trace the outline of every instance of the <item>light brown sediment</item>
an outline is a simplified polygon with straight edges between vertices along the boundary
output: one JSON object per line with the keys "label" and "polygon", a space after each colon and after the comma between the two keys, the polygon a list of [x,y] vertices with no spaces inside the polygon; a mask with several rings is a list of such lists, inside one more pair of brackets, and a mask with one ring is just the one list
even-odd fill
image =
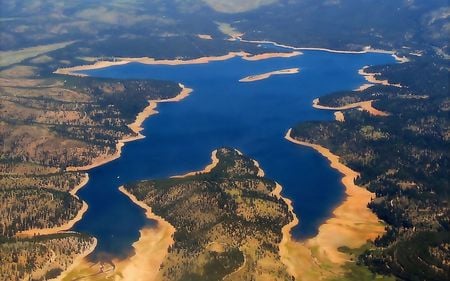
{"label": "light brown sediment", "polygon": [[88,205],[84,200],[82,203],[82,207],[74,218],[60,226],[55,227],[38,229],[39,228],[22,231],[21,231],[16,234],[16,237],[24,238],[27,237],[31,237],[39,235],[47,235],[54,234],[67,231],[73,227],[78,221],[80,221],[88,209]]}
{"label": "light brown sediment", "polygon": [[[304,142],[294,139],[291,135],[292,130],[290,128],[285,137],[288,141],[312,148],[328,159],[332,168],[336,169],[343,175],[342,182],[345,188],[346,197],[342,203],[333,212],[333,217],[329,218],[326,222],[319,227],[318,234],[314,237],[301,242],[293,240],[290,234],[290,230],[299,222],[295,219],[283,229],[284,236],[280,246],[280,253],[282,261],[285,263],[293,276],[302,280],[323,280],[342,273],[342,265],[351,259],[348,255],[339,251],[340,247],[346,246],[350,248],[357,248],[362,246],[369,240],[373,240],[384,232],[384,227],[375,214],[366,205],[374,198],[374,194],[363,188],[356,185],[354,181],[359,174],[348,167],[341,163],[339,157],[335,155],[328,149],[319,145]],[[274,191],[274,194],[280,194],[281,188]]]}
{"label": "light brown sediment", "polygon": [[[165,245],[170,245],[172,240],[168,241],[174,231],[165,224],[154,215],[152,215],[150,207],[144,208],[145,204],[141,204],[136,200],[132,201],[145,209],[147,217],[158,221],[158,227],[154,228],[146,228],[141,230],[141,239],[132,245],[136,248],[136,254],[128,260],[124,261],[116,261],[118,268],[132,277],[120,280],[140,280],[135,273],[140,269],[148,267],[152,268],[152,272],[142,272],[145,276],[150,277],[153,270],[152,266],[158,266],[155,271],[157,274],[159,268],[158,261],[164,258],[167,248],[164,250]],[[126,142],[137,140],[145,137],[140,133],[143,129],[140,125],[150,116],[157,113],[156,109],[157,103],[170,102],[177,102],[187,97],[193,90],[179,83],[181,91],[176,97],[168,99],[158,100],[150,100],[148,105],[142,112],[138,114],[135,121],[129,125],[130,129],[138,136],[124,138],[116,144],[116,154],[109,156],[103,156],[96,160],[90,165],[79,167],[69,167],[67,171],[73,171],[88,170],[107,163],[120,157],[122,148]],[[86,270],[92,274],[92,276],[105,275],[111,276],[116,271],[110,272],[104,272],[101,265],[98,272],[93,272],[96,265],[86,261],[85,257],[94,250],[95,245],[90,252],[82,256],[56,280],[63,280],[67,274],[76,274],[76,269]],[[31,230],[26,232],[27,236],[33,235],[37,232],[39,235],[56,233],[62,231],[66,231],[73,227],[74,224],[82,218],[88,207],[87,203],[83,201],[83,207],[74,219],[68,223],[60,227],[48,229]],[[79,184],[71,193],[75,194],[81,187]],[[88,173],[82,183],[86,184],[88,180]],[[148,281],[153,279],[144,279]]]}
{"label": "light brown sediment", "polygon": [[302,53],[298,51],[293,51],[295,52],[283,53],[266,53],[250,56],[244,56],[243,59],[249,61],[255,61],[273,58],[288,58],[296,56],[302,55]]}
{"label": "light brown sediment", "polygon": [[345,110],[356,108],[359,108],[368,112],[372,115],[377,116],[389,116],[389,113],[381,111],[375,108],[374,108],[372,104],[374,100],[365,101],[354,103],[348,104],[344,106],[338,107],[334,107],[324,106],[319,104],[320,100],[317,98],[313,100],[313,107],[317,109],[326,110],[340,111]]}
{"label": "light brown sediment", "polygon": [[80,198],[75,194],[88,183],[89,179],[89,175],[88,173],[84,173],[82,181],[69,192],[70,194],[78,199]]}
{"label": "light brown sediment", "polygon": [[356,91],[360,92],[365,90],[369,88],[374,86],[374,84],[369,83],[365,83],[363,84],[354,90],[355,91]]}
{"label": "light brown sediment", "polygon": [[255,166],[255,168],[256,166],[258,170],[257,175],[259,177],[263,177],[265,176],[265,172],[264,171],[260,166],[259,162],[255,160],[253,160],[253,162]]}
{"label": "light brown sediment", "polygon": [[86,250],[81,254],[77,256],[69,267],[65,270],[57,277],[49,280],[58,281],[63,280],[70,272],[84,263],[85,263],[85,258],[94,251],[97,245],[97,240],[98,239],[94,238],[94,242],[89,249]]}
{"label": "light brown sediment", "polygon": [[140,133],[143,129],[142,125],[145,120],[150,116],[157,113],[156,109],[157,105],[157,103],[152,101],[149,101],[149,103],[147,107],[141,112],[137,115],[135,121],[127,126],[135,133],[139,134],[140,138],[142,138],[142,137]]}
{"label": "light brown sediment", "polygon": [[197,171],[188,172],[188,173],[181,175],[172,176],[171,178],[182,178],[199,174],[203,174],[211,172],[217,165],[219,163],[219,159],[217,157],[217,150],[214,150],[211,155],[211,163],[206,166],[203,170]]}
{"label": "light brown sediment", "polygon": [[297,278],[299,276],[297,273],[299,264],[297,263],[294,255],[289,249],[292,243],[298,243],[293,240],[291,235],[291,231],[299,222],[298,218],[295,213],[293,209],[292,202],[291,200],[286,198],[281,195],[282,190],[282,186],[278,183],[276,183],[276,188],[272,191],[272,195],[283,200],[287,205],[289,211],[293,217],[293,218],[287,225],[283,226],[282,231],[282,239],[279,245],[279,252],[281,261],[285,264],[288,270],[289,274]]}
{"label": "light brown sediment", "polygon": [[[32,237],[36,235],[49,235],[67,231],[73,227],[76,223],[82,219],[83,215],[87,212],[88,208],[88,204],[84,201],[82,201],[82,206],[75,217],[70,220],[62,225],[48,228],[38,228],[21,231],[16,234],[16,237],[20,237],[23,238],[28,237]],[[85,173],[82,181],[69,192],[73,197],[79,199],[79,197],[75,194],[88,183],[89,177],[87,173]]]}
{"label": "light brown sediment", "polygon": [[345,117],[342,111],[336,111],[335,113],[334,111],[335,120],[339,122],[343,122],[345,121]]}
{"label": "light brown sediment", "polygon": [[136,58],[120,57],[116,58],[112,61],[98,61],[93,64],[64,68],[59,68],[53,73],[58,74],[77,76],[87,76],[86,74],[76,73],[82,71],[106,68],[112,66],[123,65],[134,62],[151,65],[180,65],[203,64],[210,63],[208,62],[222,61],[238,57],[251,61],[260,60],[278,57],[290,57],[302,54],[298,52],[284,53],[273,53],[254,55],[242,51],[240,52],[229,52],[227,55],[203,57],[185,60],[181,59],[172,59],[158,60],[153,58],[147,57]]}
{"label": "light brown sediment", "polygon": [[155,280],[161,265],[165,257],[167,256],[169,248],[174,242],[173,236],[176,230],[172,225],[159,216],[153,213],[151,207],[139,200],[122,186],[118,189],[128,197],[131,201],[145,210],[146,218],[157,221],[157,227],[146,227],[140,231],[141,236],[137,242],[133,243],[133,247],[135,250],[135,254],[127,259],[112,262],[116,265],[115,272],[121,276],[119,280],[142,281],[148,281]]}
{"label": "light brown sediment", "polygon": [[296,74],[300,72],[300,69],[298,68],[289,68],[291,69],[286,69],[274,71],[256,75],[249,76],[241,79],[240,78],[239,82],[252,82],[267,79],[271,77],[272,76],[277,75]]}
{"label": "light brown sediment", "polygon": [[365,66],[359,70],[358,73],[359,75],[363,76],[366,80],[368,82],[372,84],[378,84],[388,86],[393,86],[401,88],[403,86],[399,84],[393,84],[391,83],[387,80],[380,80],[375,76],[380,75],[382,74],[380,73],[370,73],[366,72],[366,71],[369,66]]}
{"label": "light brown sediment", "polygon": [[[155,110],[157,103],[168,102],[177,102],[188,96],[192,91],[192,89],[187,88],[180,84],[181,90],[179,94],[174,98],[159,100],[153,100],[149,101],[149,105],[137,116],[135,122],[129,125],[131,130],[139,135],[132,137],[127,137],[119,141],[116,145],[116,151],[113,155],[101,156],[94,160],[92,164],[80,167],[67,167],[66,171],[85,171],[103,165],[120,157],[122,149],[126,142],[134,141],[145,137],[139,132],[142,130],[141,126],[144,120],[150,116],[159,112]],[[78,221],[80,221],[88,209],[88,204],[83,200],[82,207],[75,217],[61,226],[39,229],[31,229],[19,232],[15,235],[18,237],[28,237],[36,235],[47,235],[67,231],[73,227]],[[70,193],[78,199],[77,193],[88,181],[88,175],[86,174],[82,182],[73,189]]]}
{"label": "light brown sediment", "polygon": [[323,51],[332,53],[349,54],[355,54],[376,53],[390,54],[400,63],[404,63],[410,60],[406,57],[402,57],[398,56],[394,50],[390,51],[388,50],[376,49],[369,46],[364,47],[362,50],[355,51],[343,50],[339,50],[327,48],[313,47],[296,47],[288,45],[278,43],[273,41],[265,40],[250,40],[244,39],[241,37],[245,34],[241,34],[232,38],[233,41],[238,40],[242,42],[257,44],[272,44],[275,46],[288,49],[302,51]]}
{"label": "light brown sediment", "polygon": [[134,136],[128,136],[120,140],[116,144],[116,152],[111,155],[102,155],[93,160],[91,164],[83,166],[73,167],[67,167],[66,170],[69,171],[84,171],[92,169],[96,167],[101,166],[107,163],[117,159],[121,156],[122,149],[125,143],[145,138],[145,136],[140,133],[143,130],[142,125],[145,120],[149,117],[159,112],[156,109],[158,103],[175,102],[180,101],[188,96],[194,90],[187,88],[183,85],[179,84],[181,89],[180,93],[176,96],[174,98],[157,100],[150,100],[148,106],[141,112],[137,116],[134,122],[128,125],[131,130],[138,135]]}
{"label": "light brown sediment", "polygon": [[207,40],[211,40],[213,39],[211,35],[207,34],[197,34],[197,37],[201,39]]}

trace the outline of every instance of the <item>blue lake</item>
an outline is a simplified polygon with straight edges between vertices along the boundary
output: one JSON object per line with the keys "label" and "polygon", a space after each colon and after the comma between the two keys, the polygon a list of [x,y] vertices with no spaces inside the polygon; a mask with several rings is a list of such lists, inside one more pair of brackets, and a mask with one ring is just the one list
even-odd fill
{"label": "blue lake", "polygon": [[[89,171],[90,179],[88,185],[79,192],[79,196],[89,204],[89,209],[82,220],[76,224],[74,230],[91,234],[98,238],[98,246],[91,258],[95,259],[115,257],[124,258],[132,251],[132,243],[138,240],[141,227],[155,223],[146,219],[143,211],[117,190],[120,185],[137,180],[163,178],[201,169],[210,163],[211,151],[221,147],[233,147],[259,162],[268,177],[283,185],[283,195],[293,201],[295,211],[301,222],[293,231],[293,236],[299,240],[315,235],[320,224],[330,217],[332,210],[343,200],[344,192],[340,174],[329,167],[328,161],[311,149],[292,144],[284,139],[287,130],[299,122],[311,120],[330,120],[334,118],[332,112],[316,110],[311,105],[313,99],[334,91],[358,88],[365,80],[357,74],[359,69],[366,65],[394,63],[393,57],[385,54],[340,54],[317,51],[306,51],[303,55],[289,58],[275,58],[253,62],[238,58],[205,64],[171,66],[147,65],[136,63],[82,72],[97,77],[124,78],[146,78],[176,81],[195,90],[190,96],[180,102],[159,104],[158,113],[145,121],[143,133],[147,138],[129,143],[124,148],[121,158]],[[295,67],[302,69],[299,74],[273,76],[268,79],[250,83],[242,83],[238,80],[246,76]]]}

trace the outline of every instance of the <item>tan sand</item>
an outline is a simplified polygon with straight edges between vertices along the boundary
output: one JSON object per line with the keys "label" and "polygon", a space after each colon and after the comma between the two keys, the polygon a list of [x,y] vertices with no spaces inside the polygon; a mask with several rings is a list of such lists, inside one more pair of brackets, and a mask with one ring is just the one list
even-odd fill
{"label": "tan sand", "polygon": [[182,178],[199,174],[203,174],[211,172],[213,168],[215,168],[219,162],[219,160],[217,157],[217,150],[214,150],[211,155],[211,163],[206,166],[203,170],[190,172],[183,175],[178,175],[170,177],[173,178]]}
{"label": "tan sand", "polygon": [[371,101],[366,101],[358,103],[357,103],[360,108],[370,113],[371,115],[376,116],[387,116],[391,115],[387,112],[384,112],[377,109],[373,107],[372,102],[373,104],[373,100],[369,100]]}
{"label": "tan sand", "polygon": [[335,111],[337,112],[334,112],[335,120],[339,122],[343,122],[345,121],[345,117],[343,113],[344,112],[339,111]]}
{"label": "tan sand", "polygon": [[82,181],[69,192],[70,194],[78,199],[80,198],[76,195],[78,191],[82,188],[88,183],[89,179],[89,175],[88,173],[84,173],[84,175]]}
{"label": "tan sand", "polygon": [[16,237],[24,238],[27,237],[32,237],[36,235],[46,235],[55,234],[61,232],[67,231],[73,227],[78,221],[80,221],[88,209],[88,204],[84,201],[83,200],[82,207],[75,217],[71,220],[60,226],[50,228],[36,229],[31,229],[19,232],[16,235]]}
{"label": "tan sand", "polygon": [[250,61],[255,61],[273,58],[288,58],[296,56],[302,55],[302,53],[298,51],[293,51],[295,52],[285,53],[267,53],[250,56],[246,56],[242,58],[245,60]]}
{"label": "tan sand", "polygon": [[257,75],[254,75],[243,78],[238,81],[240,82],[253,82],[270,78],[272,76],[276,75],[280,75],[295,74],[300,72],[300,69],[298,68],[289,68],[291,69],[286,69],[275,71],[270,72]]}
{"label": "tan sand", "polygon": [[314,51],[323,51],[332,53],[351,54],[379,53],[390,54],[400,63],[408,62],[410,60],[405,57],[400,57],[393,51],[377,49],[372,48],[371,46],[367,46],[363,48],[363,50],[358,51],[338,50],[326,48],[312,47],[296,47],[288,45],[278,43],[273,41],[265,40],[249,40],[243,39],[241,35],[233,38],[233,40],[238,40],[242,42],[257,44],[272,44],[279,47],[295,50]]}
{"label": "tan sand", "polygon": [[291,200],[286,198],[281,195],[282,190],[282,186],[276,182],[276,188],[273,190],[272,195],[282,199],[286,203],[288,207],[289,212],[292,214],[293,218],[291,222],[286,225],[282,228],[282,239],[279,245],[279,252],[281,261],[285,264],[287,268],[289,273],[294,277],[299,278],[298,269],[302,266],[293,255],[289,249],[292,243],[299,243],[293,241],[291,235],[291,231],[299,222],[298,218],[294,212]]}
{"label": "tan sand", "polygon": [[363,68],[358,71],[358,74],[362,76],[366,79],[366,81],[372,84],[379,84],[387,86],[393,86],[401,88],[402,86],[403,85],[397,84],[392,84],[387,80],[381,80],[377,79],[376,75],[381,75],[381,73],[370,73],[366,72],[368,66],[364,66]]}
{"label": "tan sand", "polygon": [[176,230],[172,225],[159,216],[153,213],[150,207],[143,202],[139,201],[135,196],[127,191],[123,186],[118,189],[127,196],[134,203],[144,209],[147,219],[157,220],[157,227],[151,228],[145,228],[140,231],[141,235],[139,240],[133,244],[135,250],[135,254],[126,260],[119,261],[115,261],[116,268],[115,271],[122,277],[118,280],[143,281],[148,281],[155,280],[161,265],[168,252],[169,247],[174,243],[173,236]]}
{"label": "tan sand", "polygon": [[207,40],[211,40],[213,39],[211,35],[205,34],[197,34],[197,37],[201,39]]}
{"label": "tan sand", "polygon": [[85,258],[94,251],[97,245],[97,239],[95,238],[94,237],[95,241],[91,247],[86,250],[81,254],[76,257],[71,265],[65,270],[56,278],[52,279],[49,279],[49,281],[53,280],[55,281],[59,281],[64,279],[71,271],[85,263]]}
{"label": "tan sand", "polygon": [[389,116],[389,113],[381,111],[373,107],[372,102],[373,104],[373,100],[366,101],[348,104],[344,106],[338,107],[332,107],[324,106],[319,104],[319,98],[317,98],[313,100],[313,107],[317,109],[326,110],[331,110],[338,111],[351,109],[355,108],[359,108],[368,112],[372,115],[377,116]]}
{"label": "tan sand", "polygon": [[143,129],[142,125],[143,123],[148,117],[157,113],[156,109],[157,105],[157,103],[152,101],[150,101],[148,106],[141,112],[137,115],[135,121],[127,126],[134,132],[140,135],[140,133]]}
{"label": "tan sand", "polygon": [[73,73],[79,71],[98,69],[104,68],[112,66],[121,65],[127,64],[133,62],[138,62],[143,64],[154,65],[181,65],[200,64],[204,64],[215,61],[221,61],[230,59],[239,56],[248,56],[249,54],[242,52],[231,52],[227,54],[222,56],[201,57],[201,58],[185,60],[180,59],[166,60],[157,60],[153,58],[146,57],[138,58],[117,58],[113,61],[98,61],[91,65],[85,65],[66,68],[59,68],[53,73],[57,74],[61,74],[77,76],[86,76],[83,74]]}
{"label": "tan sand", "polygon": [[116,147],[116,152],[111,155],[102,155],[92,160],[92,163],[88,165],[77,167],[67,167],[66,170],[69,171],[86,171],[105,164],[114,160],[118,159],[121,155],[122,149],[125,144],[129,142],[145,138],[145,136],[140,133],[143,130],[142,125],[145,120],[149,117],[159,112],[156,109],[158,103],[177,102],[189,96],[189,95],[193,90],[189,88],[186,88],[183,84],[179,84],[181,91],[176,97],[168,99],[156,100],[150,100],[148,106],[141,112],[137,116],[134,122],[128,125],[133,132],[137,134],[137,136],[129,136],[122,139],[117,142]]}
{"label": "tan sand", "polygon": [[[87,212],[88,208],[88,204],[84,201],[82,201],[82,207],[74,218],[70,220],[64,224],[60,226],[48,228],[39,229],[39,228],[22,231],[18,232],[15,236],[23,238],[26,237],[32,237],[36,235],[47,235],[54,234],[67,231],[73,227],[76,223],[82,219],[83,215]],[[89,175],[85,172],[84,177],[80,183],[72,189],[69,193],[76,198],[79,199],[79,197],[75,194],[88,183],[89,179]]]}
{"label": "tan sand", "polygon": [[260,60],[277,57],[289,57],[299,55],[299,52],[283,53],[274,53],[254,55],[244,52],[229,52],[228,54],[220,56],[216,56],[204,57],[193,59],[184,60],[180,59],[166,60],[157,60],[153,58],[146,57],[136,58],[129,58],[125,57],[121,58],[117,58],[113,61],[98,61],[90,65],[84,65],[66,68],[59,68],[53,73],[58,74],[77,76],[86,76],[85,74],[75,73],[78,71],[98,69],[119,65],[127,64],[133,62],[137,62],[150,65],[180,65],[203,64],[211,62],[228,60],[237,57],[252,61],[256,60]]}
{"label": "tan sand", "polygon": [[374,86],[374,84],[366,83],[362,84],[361,86],[354,90],[354,91],[358,91],[360,92],[365,90],[369,88]]}
{"label": "tan sand", "polygon": [[255,160],[253,160],[254,165],[258,168],[257,176],[259,177],[263,177],[265,176],[265,172],[264,171],[260,166],[259,162]]}
{"label": "tan sand", "polygon": [[[369,240],[373,240],[384,232],[384,226],[372,212],[367,208],[367,204],[376,196],[365,189],[354,184],[354,180],[359,174],[341,163],[338,157],[322,146],[299,141],[291,137],[291,128],[285,136],[286,139],[296,144],[307,146],[313,148],[329,160],[331,167],[337,170],[343,175],[342,182],[345,187],[346,197],[342,204],[333,211],[333,216],[320,226],[318,234],[314,237],[302,242],[295,241],[291,238],[290,231],[298,222],[296,218],[289,224],[283,228],[283,239],[280,245],[280,253],[282,261],[286,264],[293,276],[302,280],[322,280],[334,276],[343,272],[341,266],[351,258],[348,255],[339,251],[339,247],[346,246],[350,248],[357,248],[363,245]],[[280,196],[281,186],[273,194]],[[287,201],[290,208],[292,211],[291,202]]]}

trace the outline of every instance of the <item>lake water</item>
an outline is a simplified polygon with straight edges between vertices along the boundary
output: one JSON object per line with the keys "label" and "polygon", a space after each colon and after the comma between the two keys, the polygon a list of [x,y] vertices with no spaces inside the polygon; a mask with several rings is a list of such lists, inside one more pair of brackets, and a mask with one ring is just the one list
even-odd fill
{"label": "lake water", "polygon": [[[317,51],[306,51],[303,55],[289,58],[275,58],[258,61],[246,61],[240,58],[206,64],[170,66],[147,65],[136,63],[82,72],[97,77],[124,78],[135,79],[146,78],[168,80],[179,82],[195,90],[190,96],[180,102],[159,104],[158,113],[145,121],[143,133],[147,138],[129,143],[124,148],[121,158],[89,171],[90,181],[79,193],[80,198],[89,203],[89,209],[82,220],[76,224],[74,230],[91,234],[98,238],[98,247],[91,257],[95,259],[115,257],[124,258],[132,251],[132,243],[138,240],[140,228],[155,223],[146,219],[143,211],[117,190],[119,186],[136,180],[163,178],[201,169],[209,163],[212,150],[222,147],[236,148],[260,163],[267,176],[283,185],[283,195],[293,201],[295,211],[301,222],[292,232],[294,238],[303,239],[315,235],[320,225],[331,215],[332,211],[343,199],[344,191],[340,174],[329,167],[328,161],[311,149],[293,144],[284,139],[287,130],[299,122],[311,120],[333,120],[333,112],[313,109],[311,105],[313,99],[334,91],[358,88],[365,80],[357,73],[362,66],[391,63],[395,60],[388,54],[340,54]],[[300,74],[274,76],[268,79],[250,83],[237,82],[243,77],[282,69],[301,68]]]}

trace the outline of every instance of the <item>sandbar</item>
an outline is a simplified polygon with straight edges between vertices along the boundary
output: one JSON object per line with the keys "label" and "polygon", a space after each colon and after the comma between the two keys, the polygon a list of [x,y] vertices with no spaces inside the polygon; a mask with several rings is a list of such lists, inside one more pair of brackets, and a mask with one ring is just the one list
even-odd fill
{"label": "sandbar", "polygon": [[211,40],[213,39],[211,35],[205,34],[197,34],[197,37],[201,39],[207,40]]}
{"label": "sandbar", "polygon": [[359,174],[348,167],[341,163],[339,157],[323,146],[300,141],[291,137],[291,128],[285,136],[287,140],[296,144],[306,146],[314,149],[330,161],[330,166],[338,171],[343,175],[342,182],[345,188],[346,197],[342,204],[333,211],[333,216],[320,226],[316,236],[305,241],[299,242],[292,239],[289,232],[299,221],[294,218],[293,222],[285,227],[285,233],[288,238],[283,237],[282,243],[280,243],[280,254],[283,262],[287,265],[294,277],[304,280],[322,280],[336,275],[342,273],[342,265],[351,259],[348,255],[339,251],[340,247],[346,246],[350,248],[357,248],[365,244],[368,240],[372,240],[384,233],[384,226],[374,213],[366,206],[376,196],[364,188],[358,186],[353,182]]}
{"label": "sandbar", "polygon": [[293,51],[295,52],[283,53],[266,53],[250,56],[244,56],[243,59],[249,61],[255,61],[273,58],[288,58],[301,55],[304,53],[297,51]]}
{"label": "sandbar", "polygon": [[289,68],[291,69],[286,69],[274,71],[266,73],[256,75],[248,76],[239,80],[239,82],[253,82],[270,78],[272,76],[277,75],[296,74],[300,72],[300,69],[298,68]]}
{"label": "sandbar", "polygon": [[355,108],[359,108],[362,110],[369,112],[371,115],[376,116],[389,116],[390,114],[386,112],[381,111],[375,108],[374,108],[372,104],[374,100],[365,101],[348,104],[344,106],[338,107],[334,107],[324,106],[319,104],[319,98],[317,98],[313,100],[313,107],[317,109],[338,111],[351,109]]}

